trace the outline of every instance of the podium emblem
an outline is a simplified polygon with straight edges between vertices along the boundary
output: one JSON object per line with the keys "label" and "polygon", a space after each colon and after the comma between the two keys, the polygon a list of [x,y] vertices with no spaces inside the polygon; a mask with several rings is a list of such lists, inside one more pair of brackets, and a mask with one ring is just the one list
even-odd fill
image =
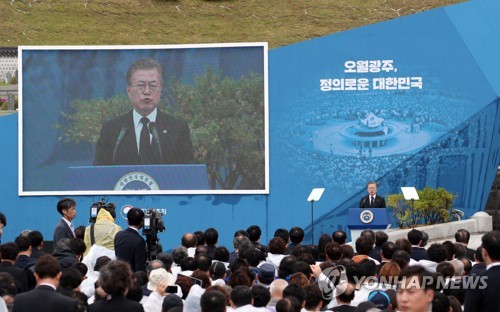
{"label": "podium emblem", "polygon": [[368,210],[363,210],[360,214],[360,219],[362,223],[366,224],[370,223],[374,220],[374,216],[372,211]]}
{"label": "podium emblem", "polygon": [[122,191],[123,190],[159,190],[159,187],[156,181],[149,175],[145,173],[141,172],[132,172],[124,175],[119,179],[115,185],[114,190]]}

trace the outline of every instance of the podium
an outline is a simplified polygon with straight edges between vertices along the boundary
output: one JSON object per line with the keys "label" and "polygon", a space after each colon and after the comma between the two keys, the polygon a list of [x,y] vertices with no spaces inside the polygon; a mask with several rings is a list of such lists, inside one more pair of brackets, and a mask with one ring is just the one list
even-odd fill
{"label": "podium", "polygon": [[386,208],[350,208],[348,211],[348,227],[350,231],[351,235],[351,241],[354,247],[355,240],[360,236],[362,231],[367,229],[376,230],[383,230],[387,229],[390,224],[388,213]]}
{"label": "podium", "polygon": [[208,190],[209,186],[206,168],[205,164],[191,164],[187,165],[134,165],[112,166],[89,166],[69,167],[67,179],[68,190],[77,191],[85,191],[108,190],[121,191],[162,190]]}

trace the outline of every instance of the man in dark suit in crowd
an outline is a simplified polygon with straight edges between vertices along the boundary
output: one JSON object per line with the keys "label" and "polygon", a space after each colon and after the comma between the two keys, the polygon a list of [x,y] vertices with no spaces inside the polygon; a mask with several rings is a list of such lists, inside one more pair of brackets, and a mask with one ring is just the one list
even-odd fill
{"label": "man in dark suit in crowd", "polygon": [[410,242],[412,245],[412,251],[410,257],[416,261],[424,260],[428,260],[428,256],[426,251],[425,248],[421,247],[422,239],[422,232],[416,229],[413,229],[407,233],[407,237]]}
{"label": "man in dark suit in crowd", "polygon": [[93,165],[98,166],[110,165],[163,164],[189,164],[194,163],[194,156],[189,127],[186,122],[163,113],[157,108],[160,102],[164,80],[162,67],[157,61],[148,58],[139,60],[132,64],[127,73],[127,93],[133,106],[132,110],[105,123],[102,128],[99,139],[96,145],[96,150]]}
{"label": "man in dark suit in crowd", "polygon": [[56,225],[54,232],[54,240],[53,242],[55,246],[60,240],[66,238],[75,238],[74,229],[72,222],[76,217],[76,203],[73,199],[69,198],[63,198],[58,202],[57,207],[57,211],[61,214],[62,218]]}
{"label": "man in dark suit in crowd", "polygon": [[337,301],[337,306],[331,309],[331,311],[340,312],[355,312],[357,307],[349,305],[354,298],[355,294],[355,290],[354,285],[347,282],[342,282],[337,287],[337,296],[333,299]]}
{"label": "man in dark suit in crowd", "polygon": [[459,229],[455,234],[455,238],[456,242],[465,246],[466,248],[466,252],[465,256],[471,261],[474,261],[474,258],[475,250],[468,248],[468,244],[470,239],[470,234],[467,230],[463,229]]}
{"label": "man in dark suit in crowd", "polygon": [[131,208],[127,214],[127,220],[129,227],[126,229],[117,233],[114,240],[115,250],[115,254],[118,260],[119,259],[129,263],[133,272],[142,271],[146,272],[146,248],[145,241],[139,232],[143,225],[144,219],[144,212],[138,208]]}
{"label": "man in dark suit in crowd", "polygon": [[[468,277],[471,278],[480,278],[479,284],[475,287],[470,287],[466,290],[464,306],[464,311],[474,311],[489,312],[498,311],[498,307],[500,306],[500,297],[497,292],[500,288],[500,231],[490,231],[482,237],[482,254],[486,267],[486,272],[484,272],[482,276]],[[481,278],[485,278],[484,283],[481,283]]]}
{"label": "man in dark suit in crowd", "polygon": [[44,239],[42,233],[36,230],[29,233],[28,232],[28,237],[31,241],[32,250],[31,254],[31,258],[36,260],[37,259],[44,254],[43,249],[43,243]]}
{"label": "man in dark suit in crowd", "polygon": [[34,269],[37,280],[37,287],[29,292],[18,294],[15,297],[13,312],[36,311],[42,312],[65,311],[78,311],[76,301],[71,298],[61,294],[56,291],[61,274],[61,269],[56,259],[52,256],[47,254],[42,256],[38,259]]}
{"label": "man in dark suit in crowd", "polygon": [[386,208],[386,206],[385,199],[382,197],[377,195],[377,183],[373,181],[369,181],[371,182],[368,182],[367,187],[368,195],[360,199],[359,206],[361,208]]}
{"label": "man in dark suit in crowd", "polygon": [[0,245],[0,256],[1,260],[0,267],[0,272],[5,272],[10,274],[15,280],[18,292],[23,292],[29,290],[28,276],[26,271],[15,266],[15,262],[17,257],[19,253],[19,250],[16,244],[12,242],[11,242]]}

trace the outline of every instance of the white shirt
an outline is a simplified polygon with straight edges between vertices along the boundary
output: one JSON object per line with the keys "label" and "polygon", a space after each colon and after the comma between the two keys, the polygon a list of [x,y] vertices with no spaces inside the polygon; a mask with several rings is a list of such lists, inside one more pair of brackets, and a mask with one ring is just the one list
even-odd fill
{"label": "white shirt", "polygon": [[[135,133],[137,146],[137,150],[139,151],[140,145],[140,134],[143,127],[143,125],[140,120],[144,117],[137,113],[135,109],[133,111],[133,118]],[[145,117],[149,119],[150,123],[156,121],[157,114],[157,110],[155,107],[154,111],[147,116]],[[150,138],[150,143],[152,138],[152,134],[150,133],[149,132]]]}

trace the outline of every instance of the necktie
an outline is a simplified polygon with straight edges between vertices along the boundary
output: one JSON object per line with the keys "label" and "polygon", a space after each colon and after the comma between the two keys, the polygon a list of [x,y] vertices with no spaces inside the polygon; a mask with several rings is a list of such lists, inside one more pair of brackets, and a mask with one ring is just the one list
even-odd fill
{"label": "necktie", "polygon": [[371,208],[374,208],[374,198],[372,195],[370,203]]}
{"label": "necktie", "polygon": [[150,122],[148,118],[144,117],[139,121],[143,124],[143,126],[140,135],[139,152],[139,156],[142,164],[151,164],[151,158],[152,154],[150,140],[150,135],[148,126],[149,122]]}

